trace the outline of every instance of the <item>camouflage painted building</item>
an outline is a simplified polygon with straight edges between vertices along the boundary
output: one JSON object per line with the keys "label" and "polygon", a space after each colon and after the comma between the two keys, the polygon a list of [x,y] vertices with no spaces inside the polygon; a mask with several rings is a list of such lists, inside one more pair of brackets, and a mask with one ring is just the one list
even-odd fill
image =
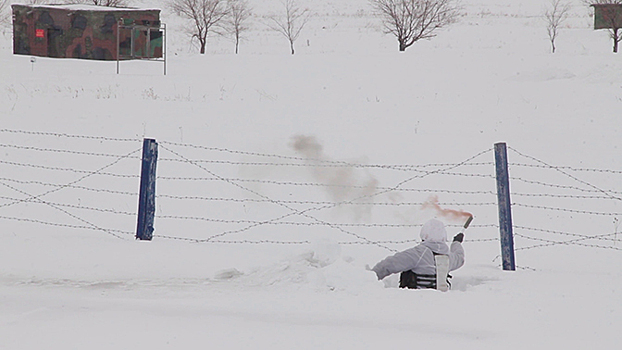
{"label": "camouflage painted building", "polygon": [[618,29],[622,28],[622,4],[593,4],[592,7],[594,7],[594,29]]}
{"label": "camouflage painted building", "polygon": [[[12,5],[14,40],[14,54],[40,56],[46,57],[109,60],[136,58],[162,58],[163,40],[159,16],[160,10],[152,9],[116,8],[87,5]],[[116,48],[119,47],[121,56]]]}

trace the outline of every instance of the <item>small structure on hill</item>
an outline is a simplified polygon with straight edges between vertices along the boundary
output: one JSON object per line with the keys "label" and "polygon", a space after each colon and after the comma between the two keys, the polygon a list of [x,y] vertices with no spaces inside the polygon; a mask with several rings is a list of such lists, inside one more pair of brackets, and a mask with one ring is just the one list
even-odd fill
{"label": "small structure on hill", "polygon": [[14,54],[61,58],[91,59],[100,60],[155,59],[165,59],[165,27],[160,21],[160,10],[155,9],[118,8],[89,5],[21,5],[13,4],[12,8],[13,14]]}
{"label": "small structure on hill", "polygon": [[616,3],[605,3],[601,4],[595,4],[591,5],[594,9],[594,30],[603,29],[608,29],[613,41],[613,52],[618,53],[618,45],[621,40],[622,42],[622,37],[619,32],[622,27],[622,4]]}

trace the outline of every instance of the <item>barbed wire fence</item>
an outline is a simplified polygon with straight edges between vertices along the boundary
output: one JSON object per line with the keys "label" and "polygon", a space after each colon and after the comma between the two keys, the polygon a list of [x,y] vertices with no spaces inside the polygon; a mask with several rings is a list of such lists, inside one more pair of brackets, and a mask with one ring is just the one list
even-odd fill
{"label": "barbed wire fence", "polygon": [[[309,244],[320,238],[329,238],[344,246],[365,245],[395,252],[418,243],[418,228],[430,213],[429,204],[474,213],[476,218],[464,243],[487,245],[498,252],[499,232],[494,164],[491,147],[455,163],[408,164],[371,164],[301,156],[250,152],[159,140],[155,239],[208,244],[264,244],[297,245]],[[0,220],[26,225],[34,228],[47,227],[96,231],[123,239],[133,239],[136,223],[142,139],[105,137],[0,129],[3,141],[0,149]],[[515,252],[520,255],[546,248],[572,246],[619,251],[618,234],[622,191],[615,189],[622,171],[553,165],[511,148],[510,172]],[[449,230],[458,232],[463,223],[449,220]]]}
{"label": "barbed wire fence", "polygon": [[[553,165],[533,156],[525,154],[513,148],[508,147],[514,157],[528,163],[513,163],[511,181],[514,188],[512,195],[513,216],[519,218],[521,223],[531,222],[539,223],[540,228],[532,224],[514,224],[514,234],[517,243],[515,250],[518,254],[545,248],[571,246],[579,246],[604,250],[621,251],[622,247],[618,241],[619,227],[622,216],[622,191],[612,186],[619,186],[622,170],[583,168]],[[543,227],[542,223],[551,222],[552,228]],[[546,176],[540,175],[546,172]]]}
{"label": "barbed wire fence", "polygon": [[[125,139],[55,133],[0,129],[1,140],[0,149],[0,219],[6,222],[3,226],[5,234],[18,229],[9,222],[31,225],[27,229],[42,230],[46,227],[65,228],[102,232],[118,238],[131,239],[134,233],[131,229],[135,224],[138,175],[141,139]],[[118,151],[118,153],[87,151],[91,149],[96,150]]]}
{"label": "barbed wire fence", "polygon": [[[209,176],[172,176],[159,174],[158,185],[179,189],[181,183],[224,182],[236,188],[244,198],[219,197],[193,194],[180,195],[167,193],[167,188],[158,190],[158,200],[191,200],[201,203],[202,208],[213,206],[229,206],[228,212],[238,211],[238,215],[226,219],[214,217],[158,214],[157,220],[189,220],[236,226],[206,237],[157,235],[162,238],[187,240],[197,242],[306,244],[320,231],[338,233],[336,237],[343,237],[338,243],[346,245],[363,244],[380,246],[390,251],[396,251],[395,245],[411,244],[417,242],[411,228],[421,226],[408,212],[415,212],[425,205],[426,201],[413,202],[405,200],[408,195],[452,194],[485,196],[494,201],[494,191],[474,191],[409,187],[412,183],[437,174],[444,173],[451,175],[450,170],[466,165],[481,166],[487,164],[472,162],[490,151],[486,150],[459,163],[451,164],[391,165],[363,164],[323,159],[242,152],[234,152],[253,159],[244,162],[217,161],[196,158],[192,160],[181,155],[181,149],[201,150],[205,152],[232,152],[227,150],[200,147],[195,145],[161,142],[163,153],[172,154],[178,158],[161,158],[160,162],[181,162]],[[253,174],[254,178],[215,176],[214,172],[206,168],[204,164],[217,165],[223,167],[232,165],[244,169],[243,174]],[[270,233],[256,234],[267,227],[267,231],[274,231],[274,226],[296,226],[296,232],[287,232],[287,236],[299,240],[274,240],[256,239]],[[375,176],[369,173],[371,169],[399,173],[398,179],[393,186],[379,186]],[[469,203],[449,203],[453,205],[490,206],[494,208],[495,202],[476,202]],[[372,217],[388,218],[398,219],[391,222],[374,222]],[[241,239],[233,240],[229,238],[253,230]],[[322,178],[328,181],[320,182],[303,181],[312,178]],[[254,216],[255,220],[239,220],[240,216]],[[399,232],[393,235],[388,229],[394,229]],[[202,186],[194,184],[193,191]],[[186,174],[189,170],[185,169],[180,172]],[[492,226],[479,224],[480,227]]]}

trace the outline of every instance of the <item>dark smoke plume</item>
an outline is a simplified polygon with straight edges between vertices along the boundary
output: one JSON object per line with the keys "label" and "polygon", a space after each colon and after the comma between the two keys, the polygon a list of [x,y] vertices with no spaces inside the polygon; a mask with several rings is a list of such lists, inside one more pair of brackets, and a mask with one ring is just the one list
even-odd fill
{"label": "dark smoke plume", "polygon": [[[318,182],[329,186],[323,187],[330,199],[336,202],[347,201],[359,198],[356,202],[373,202],[373,198],[368,197],[377,191],[378,181],[368,173],[354,167],[330,167],[310,166],[309,170],[314,179]],[[314,136],[301,135],[297,135],[292,137],[290,145],[295,152],[304,157],[307,164],[312,165],[318,165],[327,164],[332,161],[329,157],[324,154],[323,147]],[[355,217],[358,220],[368,217],[371,213],[371,206],[353,206]]]}

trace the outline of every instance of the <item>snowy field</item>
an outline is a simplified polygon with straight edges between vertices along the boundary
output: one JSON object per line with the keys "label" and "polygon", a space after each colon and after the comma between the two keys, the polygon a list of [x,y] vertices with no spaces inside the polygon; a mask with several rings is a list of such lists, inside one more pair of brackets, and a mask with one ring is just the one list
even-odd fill
{"label": "snowy field", "polygon": [[[279,2],[253,0],[252,28],[236,56],[232,41],[213,35],[203,56],[183,33],[184,22],[166,10],[161,14],[169,29],[168,74],[163,76],[161,62],[122,62],[119,76],[114,62],[51,59],[12,55],[11,29],[5,28],[0,36],[0,349],[388,349],[398,347],[456,349],[614,349],[622,340],[622,243],[618,234],[622,211],[622,56],[613,54],[607,32],[591,30],[592,18],[577,0],[561,31],[555,55],[551,53],[542,15],[544,0],[464,0],[461,21],[399,54],[395,38],[383,34],[366,1],[305,0],[314,15],[296,43],[296,55],[290,55],[287,41],[266,27],[264,17],[278,10]],[[450,292],[400,290],[394,277],[381,283],[364,267],[418,243],[420,225],[434,215],[445,221],[452,237],[463,223],[423,205],[437,199],[441,208],[470,212],[476,217],[465,233],[466,265],[453,273],[453,288]],[[142,138],[155,138],[159,144],[156,223],[153,242],[133,240]],[[517,271],[501,270],[493,144],[507,142],[510,168]],[[144,1],[138,6],[163,7],[161,3]]]}

